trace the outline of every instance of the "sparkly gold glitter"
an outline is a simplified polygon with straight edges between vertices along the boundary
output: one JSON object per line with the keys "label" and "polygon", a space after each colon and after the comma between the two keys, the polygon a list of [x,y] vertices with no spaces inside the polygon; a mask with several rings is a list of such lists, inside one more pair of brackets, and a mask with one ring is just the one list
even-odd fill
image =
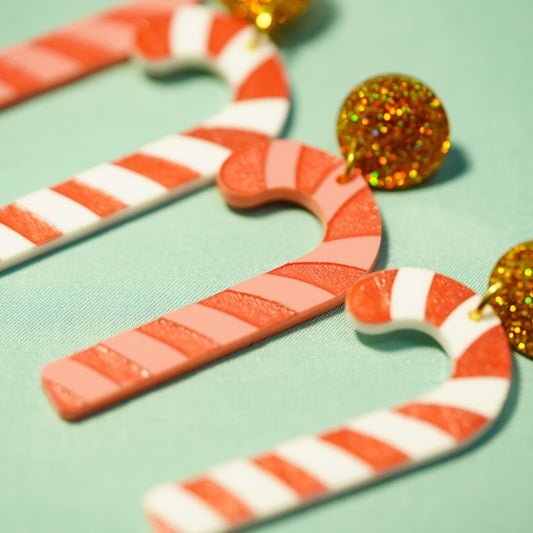
{"label": "sparkly gold glitter", "polygon": [[355,150],[354,166],[373,187],[380,189],[404,189],[423,182],[438,168],[450,147],[448,119],[441,102],[432,91],[420,81],[403,75],[391,74],[371,78],[353,89],[344,102],[339,114],[337,132],[341,152],[346,157],[350,151]]}
{"label": "sparkly gold glitter", "polygon": [[514,349],[523,354],[533,358],[533,240],[519,245],[508,251],[497,263],[490,277],[490,286],[496,285],[500,287],[490,299],[490,304],[498,315],[508,333],[509,339]]}
{"label": "sparkly gold glitter", "polygon": [[248,20],[255,23],[261,29],[270,32],[274,31],[278,27],[286,23],[302,14],[310,4],[311,0],[221,0],[236,17]]}

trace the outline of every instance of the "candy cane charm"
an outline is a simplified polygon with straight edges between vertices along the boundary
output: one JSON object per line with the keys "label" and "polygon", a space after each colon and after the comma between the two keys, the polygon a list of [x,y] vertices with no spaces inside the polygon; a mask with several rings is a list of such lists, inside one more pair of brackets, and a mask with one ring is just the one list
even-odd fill
{"label": "candy cane charm", "polygon": [[41,93],[127,59],[131,56],[135,35],[139,25],[153,23],[165,18],[178,6],[199,3],[201,0],[135,0],[109,10],[75,22],[44,35],[10,47],[0,51],[0,109],[4,108]]}
{"label": "candy cane charm", "polygon": [[281,133],[289,111],[289,92],[279,51],[266,37],[258,37],[256,28],[232,17],[201,6],[184,6],[169,15],[153,18],[142,27],[136,38],[137,53],[151,71],[166,72],[194,65],[211,68],[226,79],[233,90],[233,101],[217,115],[195,128],[180,135],[174,134],[142,147],[132,154],[85,171],[62,183],[30,194],[0,209],[0,270],[9,267],[212,183],[222,163],[234,150]]}
{"label": "candy cane charm", "polygon": [[504,405],[510,385],[512,364],[506,333],[492,311],[480,322],[472,322],[467,315],[478,303],[481,298],[455,280],[422,269],[402,269],[397,271],[381,271],[362,278],[350,291],[347,298],[347,310],[356,329],[369,333],[379,333],[409,327],[429,333],[439,341],[453,362],[452,375],[443,385],[411,402],[392,409],[384,409],[349,421],[342,426],[317,436],[299,437],[255,458],[239,460],[213,468],[201,476],[181,483],[166,484],[152,489],[145,498],[145,508],[154,530],[160,533],[221,533],[295,509],[305,504],[372,482],[392,473],[456,452],[480,436],[495,420]]}
{"label": "candy cane charm", "polygon": [[212,361],[329,310],[341,303],[348,287],[359,277],[373,267],[379,251],[381,232],[379,213],[370,189],[363,177],[354,175],[354,180],[344,185],[339,182],[346,165],[344,161],[327,153],[291,141],[277,141],[270,143],[262,143],[235,154],[226,161],[221,170],[219,186],[228,201],[235,206],[251,206],[277,199],[290,200],[301,204],[313,211],[327,227],[324,240],[313,252],[268,273],[248,280],[218,294],[170,313],[154,321],[106,340],[86,350],[47,365],[42,372],[44,390],[63,418],[76,419]]}

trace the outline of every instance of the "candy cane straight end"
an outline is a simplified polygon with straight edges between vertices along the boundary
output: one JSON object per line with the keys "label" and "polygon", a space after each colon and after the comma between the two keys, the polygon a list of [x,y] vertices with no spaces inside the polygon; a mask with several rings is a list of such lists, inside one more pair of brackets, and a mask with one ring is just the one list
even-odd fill
{"label": "candy cane straight end", "polygon": [[470,321],[468,314],[480,298],[459,282],[427,270],[407,268],[374,273],[360,278],[347,295],[347,309],[357,328],[376,333],[400,329],[407,325],[430,332],[442,345],[453,363],[451,376],[439,387],[405,404],[373,412],[348,421],[341,426],[320,434],[296,438],[258,456],[240,459],[214,467],[200,476],[182,482],[162,484],[148,492],[143,505],[156,532],[222,533],[294,510],[315,501],[364,486],[374,481],[457,452],[480,437],[498,417],[506,400],[511,382],[512,359],[506,333],[494,314],[479,322]]}

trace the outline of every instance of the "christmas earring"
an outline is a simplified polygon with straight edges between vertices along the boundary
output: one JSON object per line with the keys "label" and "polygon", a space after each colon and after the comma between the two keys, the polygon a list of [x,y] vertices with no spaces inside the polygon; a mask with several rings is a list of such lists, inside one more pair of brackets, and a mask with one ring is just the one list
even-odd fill
{"label": "christmas earring", "polygon": [[[155,9],[152,2],[139,2],[136,6],[113,11],[104,16],[71,27],[66,34],[62,31],[27,45],[9,52],[9,61],[0,58],[0,108],[4,93],[2,81],[5,77],[20,84],[29,77],[24,72],[40,72],[45,81],[31,90],[19,92],[22,98],[88,73],[94,69],[133,55],[137,56],[151,73],[164,74],[190,66],[210,67],[227,80],[233,92],[232,101],[216,116],[181,134],[172,134],[140,148],[132,154],[81,172],[65,182],[31,193],[0,208],[0,271],[13,266],[213,183],[220,166],[233,151],[281,134],[290,109],[289,89],[281,56],[275,45],[268,38],[256,39],[258,28],[204,6],[184,5],[170,12],[168,5],[194,3],[183,0],[171,1]],[[107,43],[121,44],[120,53],[95,56],[86,42],[92,39],[105,39]],[[131,27],[127,31],[128,47],[124,44],[124,27],[115,22],[124,18],[142,22],[136,34]],[[79,54],[79,62],[60,58],[64,53]],[[72,72],[65,68],[65,64],[78,65]],[[20,72],[11,65],[20,65]],[[89,62],[100,58],[100,63]]]}
{"label": "christmas earring", "polygon": [[[484,434],[501,412],[511,384],[512,360],[505,330],[492,309],[487,309],[477,323],[468,316],[482,298],[457,281],[427,270],[406,268],[378,272],[362,277],[348,292],[346,303],[347,313],[356,330],[370,334],[379,334],[406,328],[418,329],[435,337],[452,361],[451,375],[444,383],[432,391],[405,404],[364,415],[326,432],[294,439],[256,457],[240,459],[212,468],[200,476],[181,482],[162,485],[149,491],[144,501],[145,510],[155,531],[166,532],[222,533],[287,512],[345,491],[363,486],[394,474],[457,452]],[[529,323],[531,327],[531,307],[527,307]],[[532,293],[530,281],[526,290]],[[531,262],[531,246],[527,254]]]}
{"label": "christmas earring", "polygon": [[[314,251],[277,269],[239,284],[211,297],[168,314],[154,321],[101,342],[83,351],[48,364],[42,371],[43,388],[60,415],[69,420],[80,418],[251,344],[340,305],[348,288],[362,275],[373,268],[379,251],[381,232],[380,216],[371,191],[360,172],[369,156],[387,157],[390,163],[381,165],[383,179],[416,169],[425,179],[437,164],[427,164],[428,159],[441,160],[447,148],[448,128],[445,114],[440,103],[436,106],[434,94],[420,82],[408,77],[395,75],[375,78],[356,88],[355,93],[360,102],[361,125],[353,137],[359,140],[347,155],[348,163],[328,153],[291,141],[260,143],[234,154],[222,165],[218,185],[228,204],[238,207],[250,207],[274,200],[286,200],[298,203],[315,213],[325,226],[324,240]],[[402,110],[403,124],[388,116],[394,107]],[[365,103],[367,85],[379,97]],[[346,105],[341,110],[340,120],[344,120]],[[357,158],[364,147],[362,161]],[[390,125],[386,132],[383,120]],[[409,143],[401,146],[404,137]]]}

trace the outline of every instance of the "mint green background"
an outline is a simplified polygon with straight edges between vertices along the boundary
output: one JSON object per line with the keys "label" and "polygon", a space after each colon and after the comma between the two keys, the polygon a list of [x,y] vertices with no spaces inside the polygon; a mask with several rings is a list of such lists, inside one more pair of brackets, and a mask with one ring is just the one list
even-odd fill
{"label": "mint green background", "polygon": [[[191,475],[219,462],[260,451],[289,438],[330,427],[356,415],[404,401],[443,382],[450,366],[435,342],[410,332],[381,338],[360,337],[352,331],[340,309],[80,423],[68,424],[58,419],[40,391],[39,370],[45,363],[204,297],[303,254],[320,242],[320,223],[302,209],[277,205],[246,214],[230,210],[212,187],[0,276],[0,530],[12,533],[148,532],[139,502],[144,491],[154,484]],[[295,106],[285,135],[337,153],[334,129],[338,107],[347,92],[365,77],[389,71],[408,72],[431,84],[445,104],[452,126],[453,148],[439,173],[422,188],[402,193],[376,193],[386,233],[378,267],[420,266],[435,269],[483,292],[493,264],[508,247],[532,238],[531,146],[533,117],[531,68],[533,4],[532,0],[426,0],[363,2],[348,0],[317,0],[311,12],[285,40],[284,53]],[[374,532],[524,532],[533,526],[530,495],[533,478],[533,362],[515,356],[515,382],[503,416],[484,441],[458,456],[334,500],[256,528],[257,533]],[[124,64],[0,113],[0,201],[1,205],[174,131],[192,126],[224,107],[230,93],[221,81],[206,75],[183,75],[166,82],[151,81],[136,64]],[[0,6],[0,46],[8,45],[112,4],[111,0],[4,2]]]}

